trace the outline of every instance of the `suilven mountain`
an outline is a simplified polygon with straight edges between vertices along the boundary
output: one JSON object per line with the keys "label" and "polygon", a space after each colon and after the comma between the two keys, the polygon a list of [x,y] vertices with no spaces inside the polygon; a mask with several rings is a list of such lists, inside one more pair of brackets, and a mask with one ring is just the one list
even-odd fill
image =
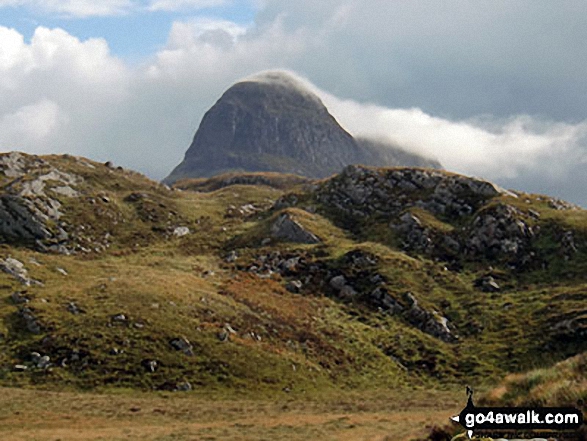
{"label": "suilven mountain", "polygon": [[165,183],[173,183],[184,178],[209,177],[228,172],[272,172],[291,173],[313,178],[323,178],[339,172],[347,165],[358,164],[377,166],[414,166],[442,168],[437,161],[419,156],[383,142],[362,138],[357,140],[343,128],[329,112],[318,96],[307,89],[295,78],[284,72],[272,72],[250,77],[231,86],[205,115],[183,160],[166,179]]}

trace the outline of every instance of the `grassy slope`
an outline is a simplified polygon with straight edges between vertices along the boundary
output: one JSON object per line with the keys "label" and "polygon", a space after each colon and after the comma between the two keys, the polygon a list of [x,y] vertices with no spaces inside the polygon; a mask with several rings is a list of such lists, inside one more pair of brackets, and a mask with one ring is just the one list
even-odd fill
{"label": "grassy slope", "polygon": [[584,375],[587,371],[587,353],[583,353],[560,362],[549,368],[536,369],[526,373],[508,375],[500,385],[489,392],[481,402],[489,405],[497,403],[509,406],[568,406],[575,407],[578,403],[582,403],[583,412],[587,411],[587,379]]}
{"label": "grassy slope", "polygon": [[230,184],[240,184],[266,186],[282,190],[289,190],[295,186],[311,182],[309,178],[291,174],[270,172],[256,173],[230,173],[218,175],[211,178],[193,178],[183,179],[174,183],[174,188],[185,190],[208,192],[218,190]]}
{"label": "grassy slope", "polygon": [[[585,247],[575,259],[563,264],[554,256],[548,270],[517,274],[503,268],[503,292],[490,294],[473,289],[473,280],[487,270],[487,264],[468,265],[460,272],[446,271],[443,263],[399,251],[393,234],[376,221],[358,232],[336,221],[327,209],[313,215],[297,208],[289,211],[324,241],[313,246],[274,242],[261,246],[275,213],[265,211],[284,191],[266,186],[231,186],[208,193],[170,191],[134,173],[94,164],[94,169],[81,165],[74,158],[54,157],[48,160],[55,166],[84,176],[81,198],[60,197],[68,222],[88,227],[96,238],[108,233],[112,238],[108,251],[70,256],[45,254],[6,245],[0,247],[0,257],[12,256],[25,263],[32,277],[45,284],[27,288],[31,308],[44,328],[40,336],[28,333],[9,294],[24,288],[8,275],[0,272],[0,383],[10,385],[104,389],[120,388],[161,389],[187,381],[200,390],[244,390],[260,395],[285,390],[295,393],[310,393],[331,388],[395,388],[406,384],[441,387],[445,385],[490,382],[509,372],[547,366],[578,350],[576,346],[554,345],[550,325],[562,316],[579,312],[585,307]],[[360,301],[343,301],[333,298],[328,288],[317,284],[307,286],[300,295],[288,292],[280,275],[264,278],[238,270],[224,261],[225,254],[235,248],[240,254],[237,265],[245,265],[261,254],[278,250],[283,253],[300,253],[332,270],[353,274],[344,257],[347,252],[359,249],[379,257],[375,270],[387,278],[390,292],[397,295],[410,290],[423,306],[442,311],[456,327],[461,338],[457,344],[444,343],[408,324],[401,317],[384,315]],[[526,204],[541,212],[545,228],[572,228],[582,235],[587,229],[586,212],[557,212],[535,198],[529,203],[509,199],[510,204]],[[78,350],[82,359],[44,371],[13,372],[12,365],[29,361],[31,350],[50,355],[55,363],[70,356],[72,350]],[[170,339],[184,336],[194,345],[193,357],[171,348]],[[426,224],[444,232],[459,227],[417,211]],[[229,209],[249,204],[259,207],[258,213],[227,216]],[[174,226],[188,226],[192,233],[179,239],[172,234]],[[223,342],[218,337],[227,322],[236,332]],[[67,311],[67,304],[73,301],[84,312],[76,316]],[[137,191],[149,196],[139,202],[130,202],[127,197]],[[153,374],[145,369],[144,361],[157,360],[158,368]],[[306,193],[300,193],[301,206],[314,203]],[[88,204],[88,199],[102,195],[110,201]],[[116,324],[111,317],[122,312],[128,320]],[[546,249],[553,248],[554,236],[541,245]],[[546,343],[553,345],[547,355],[542,349]],[[66,269],[67,277],[55,268]]]}

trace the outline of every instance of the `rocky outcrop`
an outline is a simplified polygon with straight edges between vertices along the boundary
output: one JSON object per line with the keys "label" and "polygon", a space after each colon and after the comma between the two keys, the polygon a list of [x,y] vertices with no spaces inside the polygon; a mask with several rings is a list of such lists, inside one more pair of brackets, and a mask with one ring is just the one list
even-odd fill
{"label": "rocky outcrop", "polygon": [[0,191],[0,242],[34,245],[39,249],[50,249],[66,252],[66,248],[61,245],[68,239],[68,234],[60,224],[60,220],[63,215],[61,202],[57,198],[62,197],[72,198],[80,196],[75,187],[84,180],[77,175],[65,172],[54,167],[48,162],[38,157],[26,155],[16,152],[0,155],[0,181],[3,185]]}
{"label": "rocky outcrop", "polygon": [[530,242],[535,233],[534,229],[524,221],[525,215],[518,209],[508,204],[499,204],[483,211],[475,217],[469,230],[469,239],[466,243],[467,252],[474,256],[484,256],[490,258],[498,257],[513,258],[520,257],[523,261],[532,257],[526,253]]}
{"label": "rocky outcrop", "polygon": [[19,196],[5,194],[0,196],[0,240],[7,242],[24,242],[33,243],[38,240],[47,239],[52,235],[40,218],[29,208],[30,204],[23,198]]}
{"label": "rocky outcrop", "polygon": [[513,194],[487,181],[440,171],[412,168],[377,169],[361,166],[348,166],[338,175],[324,183],[317,191],[317,196],[320,202],[338,209],[352,216],[362,218],[372,215],[395,216],[411,206],[422,208],[436,215],[449,218],[470,215],[483,205],[490,198],[505,194],[517,197]]}
{"label": "rocky outcrop", "polygon": [[179,337],[175,338],[170,341],[170,345],[176,350],[180,351],[189,356],[193,356],[194,354],[192,345],[188,339],[184,337]]}
{"label": "rocky outcrop", "polygon": [[[129,237],[122,224],[135,223],[127,231],[138,231],[143,225],[151,233],[165,239],[183,235],[187,232],[185,222],[178,215],[171,190],[136,173],[111,165],[92,163],[88,160],[67,155],[41,157],[13,152],[0,155],[0,244],[23,246],[38,251],[65,254],[84,253],[102,253],[116,241],[121,241],[121,234]],[[135,244],[138,237],[146,235],[137,233],[137,237],[132,239]]]}
{"label": "rocky outcrop", "polygon": [[0,169],[6,177],[12,179],[22,177],[25,173],[25,167],[23,159],[23,155],[18,152],[10,152],[10,153],[0,156]]}
{"label": "rocky outcrop", "polygon": [[37,285],[41,283],[29,277],[28,272],[23,263],[16,259],[9,257],[5,259],[0,259],[0,270],[10,275],[23,285],[28,286]]}
{"label": "rocky outcrop", "polygon": [[410,212],[406,212],[399,218],[399,222],[397,224],[391,223],[390,226],[396,230],[405,239],[404,247],[409,249],[416,250],[423,252],[429,252],[434,245],[430,229],[424,227],[422,223],[418,217]]}
{"label": "rocky outcrop", "polygon": [[[409,168],[379,169],[361,166],[348,166],[338,175],[317,185],[313,193],[313,203],[325,208],[320,213],[331,218],[336,224],[360,234],[365,222],[387,223],[403,249],[432,257],[458,266],[461,259],[494,261],[516,269],[541,267],[545,260],[535,245],[540,241],[541,228],[547,223],[541,221],[541,213],[520,204],[520,195],[483,180],[436,170]],[[550,225],[548,234],[558,242],[561,256],[567,260],[577,255],[581,243],[577,238],[577,232]],[[295,194],[281,196],[274,208],[286,206],[293,207],[302,206]]]}
{"label": "rocky outcrop", "polygon": [[209,177],[230,171],[247,172],[271,172],[290,173],[313,178],[323,178],[338,172],[348,164],[362,164],[383,166],[408,165],[440,166],[437,162],[424,159],[392,146],[373,141],[361,140],[357,142],[347,131],[342,128],[317,96],[291,75],[281,72],[272,72],[246,79],[231,86],[204,116],[184,159],[163,182],[170,183],[186,178]]}
{"label": "rocky outcrop", "polygon": [[347,302],[352,301],[361,302],[383,313],[396,316],[423,332],[445,342],[452,343],[457,341],[458,337],[453,326],[441,312],[420,305],[413,293],[407,292],[399,296],[392,294],[387,288],[387,278],[377,271],[377,257],[359,250],[354,250],[344,256],[334,270],[328,262],[316,260],[306,255],[284,254],[277,252],[259,256],[254,263],[240,268],[265,278],[277,273],[287,280],[285,287],[289,292],[299,293],[306,287],[311,287],[313,292],[318,291],[326,292],[338,299]]}
{"label": "rocky outcrop", "polygon": [[479,289],[485,292],[498,292],[502,289],[500,286],[492,275],[487,275],[474,280],[474,286]]}
{"label": "rocky outcrop", "polygon": [[320,239],[311,232],[306,229],[288,213],[284,213],[279,215],[276,221],[271,226],[271,234],[274,238],[290,242],[306,244],[315,244],[320,243]]}
{"label": "rocky outcrop", "polygon": [[410,293],[406,293],[404,297],[409,306],[404,315],[408,321],[426,333],[447,342],[453,342],[457,340],[457,338],[450,329],[448,319],[436,311],[429,311],[421,307],[414,296]]}
{"label": "rocky outcrop", "polygon": [[25,324],[26,329],[30,332],[34,334],[41,334],[41,326],[33,310],[26,306],[19,308],[19,315],[23,320]]}

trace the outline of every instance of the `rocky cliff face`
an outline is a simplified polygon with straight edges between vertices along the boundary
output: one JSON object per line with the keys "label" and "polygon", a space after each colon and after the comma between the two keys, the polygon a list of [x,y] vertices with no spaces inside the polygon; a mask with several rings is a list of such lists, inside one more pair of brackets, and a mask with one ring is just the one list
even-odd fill
{"label": "rocky cliff face", "polygon": [[305,89],[294,79],[282,73],[274,73],[239,82],[228,89],[211,109],[206,113],[182,163],[164,180],[170,184],[182,178],[197,177],[208,177],[230,171],[271,171],[292,173],[309,177],[320,178],[336,173],[349,164],[360,164],[386,166],[399,165],[411,165],[440,167],[440,164],[380,143],[364,140],[356,140],[342,128],[317,96]]}

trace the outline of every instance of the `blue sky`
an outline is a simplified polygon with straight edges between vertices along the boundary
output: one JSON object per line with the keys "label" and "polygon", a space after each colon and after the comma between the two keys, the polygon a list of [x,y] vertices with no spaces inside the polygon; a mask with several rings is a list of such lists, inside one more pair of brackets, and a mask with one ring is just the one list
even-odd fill
{"label": "blue sky", "polygon": [[146,5],[126,12],[103,16],[91,16],[82,17],[44,9],[38,6],[6,6],[0,9],[0,26],[15,28],[29,41],[38,26],[63,29],[82,40],[90,38],[105,38],[108,42],[112,54],[134,62],[151,55],[164,46],[173,22],[198,17],[216,17],[243,25],[247,25],[253,22],[256,10],[252,1],[228,1],[223,4],[209,7],[181,7],[177,10],[148,10]]}
{"label": "blue sky", "polygon": [[18,150],[34,154],[69,153],[103,161],[110,160],[162,180],[182,159],[204,114],[231,84],[263,70],[286,69],[322,98],[333,115],[353,134],[384,139],[412,151],[437,158],[449,170],[490,179],[506,187],[562,197],[587,206],[587,83],[584,78],[587,67],[584,44],[587,39],[587,3],[583,0],[484,0],[432,2],[428,0],[99,0],[0,0],[0,151]]}

